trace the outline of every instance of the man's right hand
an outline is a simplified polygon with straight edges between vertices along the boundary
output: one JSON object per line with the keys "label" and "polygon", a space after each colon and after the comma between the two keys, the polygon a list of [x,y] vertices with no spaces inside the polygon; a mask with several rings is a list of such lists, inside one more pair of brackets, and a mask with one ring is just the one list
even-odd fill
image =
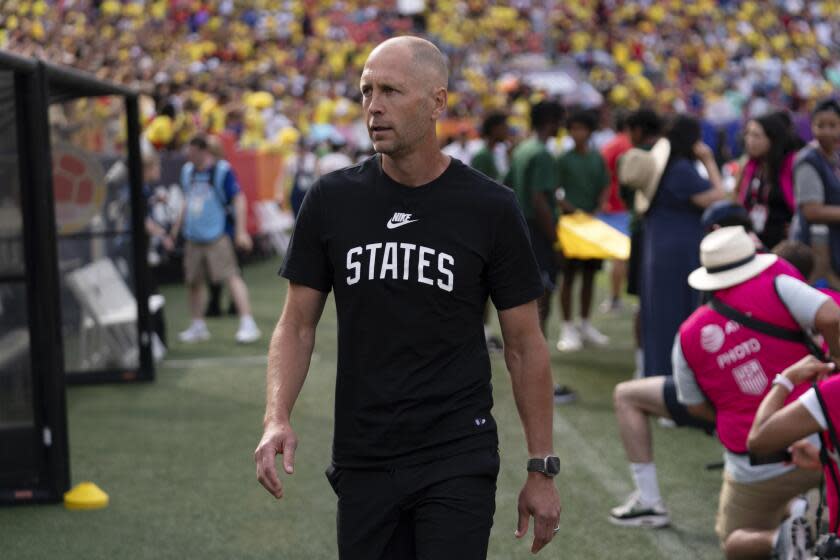
{"label": "man's right hand", "polygon": [[257,478],[261,485],[277,499],[283,498],[283,487],[278,475],[275,463],[276,456],[282,453],[284,469],[287,474],[293,474],[294,468],[294,455],[298,443],[297,438],[290,424],[270,424],[266,425],[262,438],[254,454]]}
{"label": "man's right hand", "polygon": [[824,363],[812,355],[808,355],[786,369],[780,374],[790,380],[794,385],[815,380],[819,381],[834,369],[834,363]]}
{"label": "man's right hand", "polygon": [[711,148],[706,144],[701,141],[697,141],[693,147],[693,152],[696,158],[702,162],[714,161],[714,154]]}
{"label": "man's right hand", "polygon": [[523,538],[528,531],[530,517],[534,517],[534,539],[532,544],[531,553],[536,554],[550,542],[555,536],[559,527],[559,521],[561,510],[560,498],[554,480],[539,473],[529,473],[526,482],[519,495],[518,506],[519,517],[515,534],[516,538]]}

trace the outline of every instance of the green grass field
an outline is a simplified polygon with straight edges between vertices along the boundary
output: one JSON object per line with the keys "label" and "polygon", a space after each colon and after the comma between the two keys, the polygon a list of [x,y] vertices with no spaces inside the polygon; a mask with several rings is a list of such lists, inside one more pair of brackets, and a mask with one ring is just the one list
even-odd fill
{"label": "green grass field", "polygon": [[[72,482],[95,481],[111,496],[108,509],[73,513],[59,505],[0,508],[0,559],[167,559],[171,558],[312,560],[335,558],[335,497],[322,474],[330,458],[336,343],[334,305],[329,301],[321,322],[312,366],[292,419],[300,440],[294,476],[285,478],[287,498],[276,502],[256,483],[252,454],[262,429],[265,357],[268,338],[282,306],[287,284],[276,276],[277,261],[266,261],[246,268],[256,318],[265,335],[260,343],[243,347],[234,345],[235,318],[211,319],[212,341],[192,346],[174,343],[153,384],[70,387],[68,394]],[[552,366],[556,381],[573,385],[580,394],[579,402],[556,409],[555,440],[563,465],[558,482],[563,503],[560,534],[539,557],[556,559],[601,558],[721,558],[713,528],[721,471],[705,471],[704,464],[720,460],[721,449],[715,440],[695,431],[653,428],[660,484],[674,521],[673,528],[655,531],[616,528],[607,522],[607,511],[632,489],[611,406],[614,384],[629,377],[632,367],[631,311],[609,316],[594,313],[594,323],[612,338],[611,348],[561,356],[553,348],[558,329],[556,309],[551,331]],[[526,449],[502,357],[493,357],[494,386],[502,462],[489,557],[495,560],[529,558],[530,543],[514,539],[517,494],[524,479]],[[165,290],[170,341],[187,324],[185,291],[173,285]]]}

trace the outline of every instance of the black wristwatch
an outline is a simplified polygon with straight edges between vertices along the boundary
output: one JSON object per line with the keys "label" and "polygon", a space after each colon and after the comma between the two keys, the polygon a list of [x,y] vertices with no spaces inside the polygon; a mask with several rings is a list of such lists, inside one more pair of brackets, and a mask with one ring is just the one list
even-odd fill
{"label": "black wristwatch", "polygon": [[560,461],[559,457],[550,455],[543,458],[533,458],[528,461],[527,466],[527,472],[538,472],[548,477],[553,477],[560,473]]}

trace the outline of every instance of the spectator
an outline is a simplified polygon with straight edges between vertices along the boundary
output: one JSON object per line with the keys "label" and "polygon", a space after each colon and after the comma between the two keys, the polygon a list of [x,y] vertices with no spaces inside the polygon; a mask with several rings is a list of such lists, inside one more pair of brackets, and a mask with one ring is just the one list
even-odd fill
{"label": "spectator", "polygon": [[[557,158],[559,180],[564,192],[562,204],[566,212],[582,211],[591,214],[597,212],[604,202],[609,180],[604,162],[599,152],[589,147],[590,138],[597,125],[596,115],[588,111],[577,111],[569,117],[567,126],[575,147]],[[595,273],[600,269],[603,261],[596,259],[585,259],[565,258],[563,264],[563,276],[560,294],[560,306],[563,322],[557,348],[562,352],[581,350],[584,343],[602,346],[608,345],[609,339],[595,328],[589,321],[591,309]],[[572,295],[575,278],[579,273],[581,277],[579,305],[580,323],[576,326],[573,321]]]}
{"label": "spectator", "polygon": [[321,156],[318,161],[319,173],[322,175],[348,167],[353,165],[353,161],[346,152],[347,144],[343,137],[337,135],[327,141],[327,153]]}
{"label": "spectator", "polygon": [[209,280],[218,283],[226,280],[240,316],[240,325],[234,337],[238,343],[254,343],[261,335],[251,314],[247,288],[240,275],[230,238],[225,232],[225,207],[230,204],[235,208],[236,246],[244,250],[251,249],[251,240],[245,228],[245,200],[227,161],[215,159],[204,136],[196,136],[191,140],[188,150],[188,162],[184,165],[181,175],[181,185],[185,195],[185,204],[179,220],[175,227],[175,235],[183,223],[183,234],[186,241],[184,260],[185,279],[188,287],[192,322],[189,328],[179,334],[181,342],[191,343],[209,339],[210,333],[204,320],[205,304],[204,285],[209,275]]}
{"label": "spectator", "polygon": [[[630,215],[629,226],[631,247],[627,267],[627,293],[641,298],[640,278],[641,274],[643,241],[642,230],[642,221],[635,209],[635,191],[628,188],[619,181],[619,195]],[[654,111],[649,109],[640,109],[628,115],[627,124],[627,129],[633,147],[646,151],[650,151],[656,143],[661,135],[662,121],[659,115]],[[636,311],[634,320],[635,352],[635,368],[634,377],[641,377],[644,372],[644,358],[642,346],[640,311]]]}
{"label": "spectator", "polygon": [[544,332],[549,310],[549,299],[555,287],[556,273],[556,259],[554,247],[557,239],[556,224],[558,216],[555,193],[558,183],[555,163],[545,144],[548,139],[556,136],[562,119],[563,109],[558,103],[551,101],[544,101],[533,106],[531,110],[531,122],[532,136],[519,144],[513,152],[510,167],[505,182],[515,192],[529,227],[532,245],[541,271],[545,288],[545,293],[539,304],[541,323]]}
{"label": "spectator", "polygon": [[297,216],[305,196],[309,189],[321,173],[317,156],[311,151],[305,139],[301,138],[299,142],[296,153],[290,157],[286,167],[286,172],[292,179],[291,191],[289,196],[292,210],[295,216]]}
{"label": "spectator", "polygon": [[[143,194],[146,204],[145,230],[149,240],[149,264],[154,267],[161,263],[164,257],[174,250],[176,239],[170,233],[171,226],[155,211],[155,207],[161,203],[165,204],[166,190],[159,186],[161,169],[159,155],[149,147],[142,150],[143,188]],[[157,285],[153,283],[150,287],[151,292],[157,292]],[[154,275],[150,276],[154,282]]]}
{"label": "spectator", "polygon": [[473,156],[470,162],[470,166],[480,171],[496,181],[502,181],[502,175],[496,162],[496,146],[505,145],[509,136],[509,128],[506,114],[499,112],[492,112],[485,117],[481,127],[482,146]]}
{"label": "spectator", "polygon": [[470,127],[464,123],[459,124],[457,134],[451,140],[441,151],[445,154],[466,163],[470,162],[475,151],[471,145],[469,136],[470,132]]}
{"label": "spectator", "polygon": [[[222,315],[222,282],[208,280],[208,301],[205,312],[205,317],[218,317]],[[236,222],[235,210],[228,199],[228,203],[225,206],[225,234],[230,238],[234,245],[234,252],[236,259],[236,267],[241,271],[240,252],[235,250],[237,246],[235,237],[236,231]],[[213,136],[209,136],[204,138],[206,139],[209,151],[215,160],[223,160],[223,151],[218,137]],[[237,315],[237,310],[233,298],[231,298],[227,310],[228,315]]]}
{"label": "spectator", "polygon": [[789,229],[795,210],[793,186],[793,165],[794,153],[787,151],[790,144],[788,137],[788,125],[776,114],[769,114],[752,119],[747,122],[744,140],[748,160],[744,167],[738,189],[738,200],[749,212],[753,230],[767,247],[773,247],[788,236]]}
{"label": "spectator", "polygon": [[800,209],[800,235],[803,241],[811,243],[811,225],[824,224],[828,226],[828,245],[831,267],[835,274],[840,273],[840,156],[837,151],[840,146],[840,103],[834,100],[826,100],[817,105],[812,116],[812,130],[816,140],[800,151],[796,158],[795,169],[795,182],[797,199]]}
{"label": "spectator", "polygon": [[[615,119],[615,127],[616,135],[603,146],[601,153],[609,175],[609,183],[607,199],[601,210],[603,214],[600,217],[611,226],[629,235],[629,214],[620,196],[617,172],[618,159],[633,146],[626,125],[627,115],[623,112],[617,112]],[[601,308],[603,312],[617,311],[621,309],[621,295],[627,276],[627,261],[613,260],[610,276],[610,297],[602,304]]]}
{"label": "spectator", "polygon": [[[703,209],[724,197],[720,174],[710,148],[700,142],[700,128],[697,120],[687,116],[677,116],[666,135],[670,146],[670,154],[656,192],[644,217],[641,311],[641,320],[645,376],[671,375],[671,347],[679,326],[699,304],[699,295],[688,286],[686,281],[689,274],[698,264],[698,250],[703,234],[701,219]],[[694,164],[699,160],[705,167],[709,176],[708,180],[701,177]]]}
{"label": "spectator", "polygon": [[[485,117],[480,131],[484,143],[472,158],[469,165],[494,180],[501,181],[502,178],[495,160],[497,146],[504,146],[508,139],[509,129],[507,122],[507,115],[499,112],[494,112]],[[489,350],[497,352],[502,350],[502,342],[498,335],[492,334],[489,328],[489,319],[490,307],[489,303],[485,304],[483,320],[487,345]]]}
{"label": "spectator", "polygon": [[[143,176],[143,195],[146,205],[146,215],[144,221],[145,231],[148,241],[147,257],[148,265],[146,278],[149,294],[159,294],[157,275],[158,266],[174,251],[176,239],[169,233],[173,225],[168,220],[166,209],[168,201],[168,193],[165,187],[159,185],[161,172],[160,157],[150,146],[143,146],[141,152]],[[165,348],[168,344],[166,333],[166,324],[163,306],[152,311],[151,316],[153,328],[159,342]],[[160,355],[161,348],[155,349],[158,343],[154,342],[152,350]]]}
{"label": "spectator", "polygon": [[[551,294],[555,288],[556,274],[556,256],[554,247],[557,240],[556,226],[558,215],[555,192],[558,186],[556,163],[546,147],[546,141],[557,135],[563,115],[563,108],[555,101],[542,101],[531,107],[531,120],[532,136],[519,144],[512,154],[511,164],[505,183],[514,190],[528,225],[531,243],[540,269],[545,292],[538,302],[542,330],[544,335],[549,310]],[[555,402],[559,404],[574,401],[576,394],[567,386],[555,386]]]}

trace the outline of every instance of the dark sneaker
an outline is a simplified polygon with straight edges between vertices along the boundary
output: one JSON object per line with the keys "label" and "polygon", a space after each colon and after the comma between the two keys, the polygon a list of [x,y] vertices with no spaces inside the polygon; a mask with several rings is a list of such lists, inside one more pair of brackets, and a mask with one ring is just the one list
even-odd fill
{"label": "dark sneaker", "polygon": [[609,518],[610,522],[616,525],[628,527],[657,528],[667,527],[670,523],[670,518],[667,510],[661,502],[653,505],[646,505],[642,503],[638,491],[630,495],[625,503],[621,505],[611,509]]}
{"label": "dark sneaker", "polygon": [[567,404],[573,402],[577,400],[577,394],[569,387],[565,385],[555,385],[553,394],[554,396],[554,403],[559,405],[562,404]]}

